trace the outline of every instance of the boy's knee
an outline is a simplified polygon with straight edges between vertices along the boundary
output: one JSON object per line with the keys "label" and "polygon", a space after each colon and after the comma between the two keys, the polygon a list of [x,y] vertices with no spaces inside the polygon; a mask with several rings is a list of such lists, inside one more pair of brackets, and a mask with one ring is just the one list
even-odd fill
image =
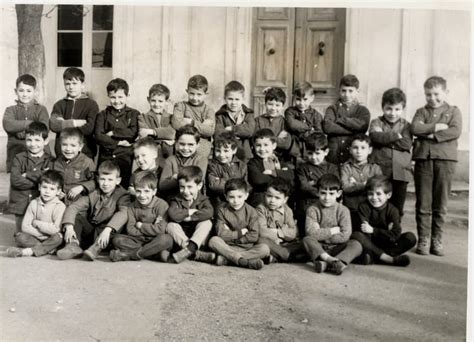
{"label": "boy's knee", "polygon": [[208,245],[211,249],[213,249],[217,246],[221,244],[223,241],[220,237],[216,236],[214,236],[209,240]]}
{"label": "boy's knee", "polygon": [[182,229],[181,225],[177,223],[173,222],[169,222],[166,227],[166,231],[167,233],[170,232],[172,233],[177,231],[181,231]]}
{"label": "boy's knee", "polygon": [[412,246],[412,247],[416,245],[417,241],[416,235],[411,232],[407,232],[403,234],[403,238],[408,242],[406,243]]}
{"label": "boy's knee", "polygon": [[360,253],[361,253],[363,249],[362,244],[358,241],[354,239],[350,239],[347,244],[346,248],[350,248],[351,250],[358,251]]}

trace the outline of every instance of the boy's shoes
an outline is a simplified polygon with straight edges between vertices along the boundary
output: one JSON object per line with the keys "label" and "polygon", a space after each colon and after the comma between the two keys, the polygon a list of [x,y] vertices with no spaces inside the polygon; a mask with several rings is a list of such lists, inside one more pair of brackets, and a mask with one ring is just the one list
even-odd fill
{"label": "boy's shoes", "polygon": [[263,259],[262,259],[265,265],[268,265],[274,263],[278,263],[278,259],[272,255],[270,254],[269,256]]}
{"label": "boy's shoes", "polygon": [[184,248],[177,252],[172,254],[172,257],[175,262],[176,263],[178,264],[187,259],[191,256],[191,253],[189,249],[185,247],[186,248]]}
{"label": "boy's shoes", "polygon": [[217,255],[216,261],[216,265],[219,266],[223,266],[228,265],[228,261],[225,257],[221,255]]}
{"label": "boy's shoes", "polygon": [[248,259],[248,268],[250,269],[259,270],[263,268],[264,264],[262,260],[260,259]]}
{"label": "boy's shoes", "polygon": [[97,258],[99,254],[102,250],[99,246],[97,242],[93,242],[95,243],[91,246],[85,251],[84,252],[84,256],[86,260],[93,261]]}
{"label": "boy's shoes", "polygon": [[419,238],[418,245],[416,251],[417,254],[424,255],[429,255],[430,248],[429,239],[427,238]]}
{"label": "boy's shoes", "polygon": [[409,256],[405,255],[401,255],[399,256],[393,257],[393,265],[396,266],[400,266],[405,267],[409,265],[410,264],[410,260]]}
{"label": "boy's shoes", "polygon": [[126,261],[130,260],[130,256],[128,254],[123,252],[119,250],[114,250],[116,249],[112,250],[111,249],[109,256],[112,262]]}
{"label": "boy's shoes", "polygon": [[168,262],[170,256],[170,252],[167,250],[162,250],[164,251],[159,252],[158,256],[158,260],[162,262]]}
{"label": "boy's shoes", "polygon": [[373,260],[371,254],[367,253],[363,253],[360,258],[360,263],[363,265],[369,265],[373,264]]}
{"label": "boy's shoes", "polygon": [[207,263],[212,264],[216,261],[216,254],[213,252],[208,252],[197,250],[195,256],[193,260]]}
{"label": "boy's shoes", "polygon": [[57,251],[57,256],[60,260],[64,260],[71,259],[79,257],[83,255],[83,251],[78,242],[69,242],[71,243],[67,243],[65,247]]}
{"label": "boy's shoes", "polygon": [[437,256],[444,256],[444,249],[442,243],[439,239],[432,239],[431,242],[430,253]]}
{"label": "boy's shoes", "polygon": [[322,273],[327,270],[328,265],[329,264],[325,261],[314,261],[314,266],[316,274],[317,273]]}
{"label": "boy's shoes", "polygon": [[338,275],[342,274],[343,270],[348,267],[340,260],[338,260],[328,263],[328,266],[327,271],[335,274]]}
{"label": "boy's shoes", "polygon": [[22,251],[22,249],[17,247],[9,247],[6,251],[7,256],[13,258],[19,257],[23,256]]}

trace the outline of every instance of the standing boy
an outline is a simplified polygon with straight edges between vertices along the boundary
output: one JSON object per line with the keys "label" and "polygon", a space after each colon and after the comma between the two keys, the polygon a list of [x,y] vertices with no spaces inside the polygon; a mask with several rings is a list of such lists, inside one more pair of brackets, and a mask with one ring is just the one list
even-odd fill
{"label": "standing boy", "polygon": [[175,134],[175,130],[171,125],[171,115],[167,111],[167,107],[169,103],[170,91],[164,84],[154,84],[149,90],[149,95],[147,98],[151,109],[145,114],[141,114],[138,119],[139,135],[142,138],[150,136],[155,140],[159,147],[159,153],[160,159],[165,159],[173,154]]}
{"label": "standing boy", "polygon": [[440,256],[444,255],[442,240],[443,225],[446,217],[448,199],[451,186],[451,180],[454,173],[457,160],[457,142],[462,130],[462,116],[460,110],[455,106],[449,105],[446,101],[448,92],[446,80],[438,76],[434,76],[427,79],[424,84],[425,97],[427,104],[416,111],[412,123],[412,133],[416,138],[413,153],[415,164],[416,213],[416,217],[418,236],[418,242],[417,253],[423,255],[430,253]]}
{"label": "standing boy", "polygon": [[[32,122],[41,122],[45,124],[47,130],[49,123],[49,116],[46,107],[36,102],[35,98],[37,81],[32,75],[25,74],[17,77],[15,92],[17,96],[16,105],[7,107],[3,117],[3,127],[8,136],[7,147],[7,157],[6,166],[7,172],[11,171],[13,159],[19,154],[28,150],[25,144],[26,130]],[[49,146],[46,150],[49,155]]]}
{"label": "standing boy", "polygon": [[133,160],[133,150],[132,145],[138,134],[138,116],[141,114],[136,110],[127,106],[127,102],[129,93],[129,87],[126,81],[119,78],[110,81],[106,88],[111,105],[98,114],[96,123],[95,134],[99,147],[99,156],[98,165],[107,160],[115,160],[120,167],[122,187],[128,188]]}
{"label": "standing boy", "polygon": [[162,261],[166,262],[173,244],[173,240],[171,236],[165,233],[168,219],[168,204],[163,200],[155,196],[157,191],[157,176],[152,172],[143,172],[136,180],[135,185],[136,195],[136,199],[128,209],[128,220],[126,228],[126,234],[119,234],[115,235],[112,241],[115,249],[110,252],[110,258],[113,262],[131,260],[139,260],[147,258],[154,259],[157,257]]}
{"label": "standing boy", "polygon": [[238,139],[237,157],[242,160],[247,161],[253,156],[251,148],[251,139],[255,131],[255,121],[253,113],[253,110],[247,107],[243,104],[245,89],[243,85],[237,81],[231,81],[225,86],[224,93],[224,99],[226,103],[222,106],[216,114],[216,135],[226,131],[232,131]]}
{"label": "standing boy", "polygon": [[402,90],[396,88],[392,88],[383,93],[382,102],[383,115],[371,121],[369,129],[369,136],[373,144],[372,160],[380,166],[384,175],[390,178],[393,186],[393,190],[390,200],[392,204],[396,206],[402,217],[408,183],[412,177],[411,172],[411,155],[412,139],[410,123],[401,117],[406,105],[406,97]]}
{"label": "standing boy", "polygon": [[172,255],[173,260],[178,264],[194,255],[194,260],[203,261],[211,263],[215,260],[215,255],[211,253],[199,251],[200,248],[207,243],[212,227],[212,218],[214,214],[214,210],[208,198],[201,193],[204,175],[201,169],[196,166],[189,166],[181,168],[178,175],[179,193],[175,198],[171,200],[168,212],[169,218],[169,222],[166,229],[167,233],[172,236],[174,241],[181,249]]}
{"label": "standing boy", "polygon": [[349,240],[352,230],[350,213],[347,207],[337,202],[337,200],[342,194],[342,186],[341,182],[337,176],[330,174],[326,174],[320,178],[317,185],[319,193],[319,200],[308,208],[306,216],[306,235],[303,240],[304,246],[314,264],[316,273],[321,273],[327,270],[337,275],[341,274],[353,260],[361,254],[362,250],[361,244],[355,240]]}
{"label": "standing boy", "polygon": [[84,136],[83,153],[93,161],[97,153],[97,146],[93,135],[95,127],[96,117],[99,109],[97,103],[86,95],[84,91],[85,85],[85,77],[84,73],[81,69],[74,67],[70,67],[65,70],[63,74],[64,85],[66,92],[66,97],[56,102],[53,107],[51,114],[50,125],[52,131],[56,133],[55,148],[56,157],[60,156],[61,152],[60,142],[61,132],[66,128],[71,128],[75,127],[79,129]]}
{"label": "standing boy", "polygon": [[32,200],[29,204],[22,223],[21,232],[15,233],[15,238],[17,245],[23,248],[11,247],[6,250],[9,257],[32,256],[41,256],[49,253],[55,250],[62,243],[61,222],[66,206],[58,197],[61,191],[63,183],[62,175],[55,171],[47,170],[41,177],[39,184],[39,188],[40,196]]}
{"label": "standing boy", "polygon": [[188,81],[187,87],[186,91],[188,95],[188,100],[176,103],[174,109],[171,119],[171,125],[176,131],[185,125],[193,125],[197,130],[201,139],[198,151],[198,154],[206,158],[209,158],[211,150],[211,140],[215,130],[215,111],[204,102],[208,91],[208,81],[203,75],[193,75]]}
{"label": "standing boy", "polygon": [[257,211],[245,202],[249,195],[247,182],[243,179],[235,178],[226,182],[225,191],[227,202],[218,208],[216,218],[216,226],[217,236],[212,237],[209,242],[209,247],[219,254],[216,263],[218,266],[227,264],[229,261],[235,265],[257,270],[262,269],[264,264],[262,260],[270,255],[270,251],[267,245],[258,242],[260,229]]}
{"label": "standing boy", "polygon": [[38,121],[33,121],[27,128],[25,132],[25,143],[27,152],[21,152],[14,157],[11,169],[9,198],[8,211],[15,215],[16,229],[18,233],[21,230],[23,217],[30,202],[39,195],[38,184],[39,180],[43,172],[49,169],[51,165],[51,156],[44,150],[48,143],[48,129],[46,124]]}
{"label": "standing boy", "polygon": [[121,181],[120,176],[120,169],[116,162],[110,160],[102,162],[98,169],[98,188],[87,195],[80,198],[67,207],[63,217],[62,224],[66,246],[57,252],[58,258],[63,260],[75,258],[84,255],[88,260],[93,261],[103,249],[107,248],[114,234],[119,233],[122,228],[127,222],[127,211],[130,206],[130,198],[126,190],[119,185]]}
{"label": "standing boy", "polygon": [[355,75],[345,75],[341,80],[339,86],[339,91],[340,97],[335,104],[327,108],[324,118],[323,125],[323,131],[327,134],[329,143],[329,150],[328,161],[337,165],[341,165],[349,159],[350,155],[349,151],[353,135],[366,133],[370,120],[370,114],[369,110],[358,102],[359,81]]}

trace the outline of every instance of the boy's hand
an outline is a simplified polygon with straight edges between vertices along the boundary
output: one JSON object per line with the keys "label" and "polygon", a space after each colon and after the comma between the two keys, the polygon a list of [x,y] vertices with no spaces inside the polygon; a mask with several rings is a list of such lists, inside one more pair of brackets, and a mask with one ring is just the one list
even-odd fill
{"label": "boy's hand", "polygon": [[36,219],[32,221],[32,225],[34,228],[38,228],[38,219],[37,221]]}
{"label": "boy's hand", "polygon": [[248,233],[248,229],[246,228],[242,228],[244,229],[241,229],[242,236],[246,235]]}
{"label": "boy's hand", "polygon": [[138,221],[137,223],[136,221],[136,225],[135,223],[136,228],[141,229],[143,224],[141,223],[143,222]]}
{"label": "boy's hand", "polygon": [[397,137],[399,140],[402,139],[403,139],[403,137],[401,133],[399,133],[398,132]]}
{"label": "boy's hand", "polygon": [[263,174],[268,175],[272,175],[273,173],[273,171],[271,170],[265,170],[264,169]]}
{"label": "boy's hand", "polygon": [[190,213],[187,215],[191,216],[199,210],[197,209],[188,209],[188,213]]}
{"label": "boy's hand", "polygon": [[372,234],[373,232],[373,227],[366,221],[365,221],[361,224],[361,228],[362,232],[369,234]]}
{"label": "boy's hand", "polygon": [[288,136],[288,132],[287,132],[284,130],[283,130],[279,133],[278,137],[281,138],[286,138]]}
{"label": "boy's hand", "polygon": [[434,134],[432,133],[428,135],[427,134],[426,138],[433,139],[434,139]]}
{"label": "boy's hand", "polygon": [[184,217],[183,221],[188,222],[189,222],[191,221],[191,217],[189,216],[185,218]]}
{"label": "boy's hand", "polygon": [[159,216],[155,219],[154,224],[156,224],[160,223],[163,219],[161,216]]}
{"label": "boy's hand", "polygon": [[81,127],[87,124],[87,121],[82,119],[74,119],[73,122],[73,126],[76,127]]}
{"label": "boy's hand", "polygon": [[175,143],[175,141],[173,140],[163,140],[164,143],[170,146],[173,146]]}
{"label": "boy's hand", "polygon": [[136,192],[134,187],[130,186],[129,185],[128,191],[130,195],[135,196],[136,196]]}
{"label": "boy's hand", "polygon": [[82,185],[78,185],[69,190],[67,197],[68,199],[73,201],[77,199],[77,197],[81,194],[84,189],[84,188]]}
{"label": "boy's hand", "polygon": [[313,186],[317,183],[313,180],[312,180],[307,183],[312,186]]}
{"label": "boy's hand", "polygon": [[106,135],[112,137],[114,135],[113,131],[110,131],[106,133]]}
{"label": "boy's hand", "polygon": [[122,141],[119,141],[117,145],[119,146],[128,147],[132,146],[129,142],[125,140],[120,140]]}
{"label": "boy's hand", "polygon": [[194,121],[190,118],[183,118],[182,121],[184,124],[185,125],[194,123],[192,122]]}
{"label": "boy's hand", "polygon": [[349,179],[349,183],[352,184],[356,184],[357,182],[354,177],[350,177]]}
{"label": "boy's hand", "polygon": [[24,174],[21,174],[21,176],[26,178],[26,173],[22,173]]}
{"label": "boy's hand", "polygon": [[331,235],[339,234],[341,231],[339,226],[335,226],[335,227],[330,228]]}
{"label": "boy's hand", "polygon": [[377,126],[376,126],[372,129],[374,133],[375,132],[383,132],[383,129],[381,127]]}
{"label": "boy's hand", "polygon": [[139,136],[142,138],[148,136],[153,136],[155,135],[155,131],[153,129],[145,128],[140,128],[139,131]]}
{"label": "boy's hand", "polygon": [[71,240],[77,240],[77,238],[76,234],[74,230],[74,226],[71,224],[66,224],[65,227],[64,239],[66,243],[69,243],[73,241]]}
{"label": "boy's hand", "polygon": [[177,180],[178,176],[178,174],[174,174],[170,177],[173,179]]}
{"label": "boy's hand", "polygon": [[109,242],[110,236],[110,234],[112,230],[112,228],[108,227],[106,227],[100,234],[98,237],[97,241],[99,245],[100,248],[102,249],[106,248]]}
{"label": "boy's hand", "polygon": [[232,131],[232,126],[228,126],[224,128],[226,129],[224,130],[228,131]]}
{"label": "boy's hand", "polygon": [[392,223],[394,222],[392,222],[388,224],[388,230],[392,230],[394,224]]}
{"label": "boy's hand", "polygon": [[438,123],[436,124],[435,125],[435,132],[436,132],[447,129],[450,127],[446,124],[442,123]]}

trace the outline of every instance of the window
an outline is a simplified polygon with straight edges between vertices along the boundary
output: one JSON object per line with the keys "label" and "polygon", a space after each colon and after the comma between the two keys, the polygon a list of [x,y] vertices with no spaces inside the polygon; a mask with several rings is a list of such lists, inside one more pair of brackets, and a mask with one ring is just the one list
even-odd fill
{"label": "window", "polygon": [[113,32],[113,5],[96,5],[92,6],[74,5],[58,5],[58,37],[57,41],[58,51],[57,67],[68,67],[72,66],[79,67],[108,68],[112,68]]}

